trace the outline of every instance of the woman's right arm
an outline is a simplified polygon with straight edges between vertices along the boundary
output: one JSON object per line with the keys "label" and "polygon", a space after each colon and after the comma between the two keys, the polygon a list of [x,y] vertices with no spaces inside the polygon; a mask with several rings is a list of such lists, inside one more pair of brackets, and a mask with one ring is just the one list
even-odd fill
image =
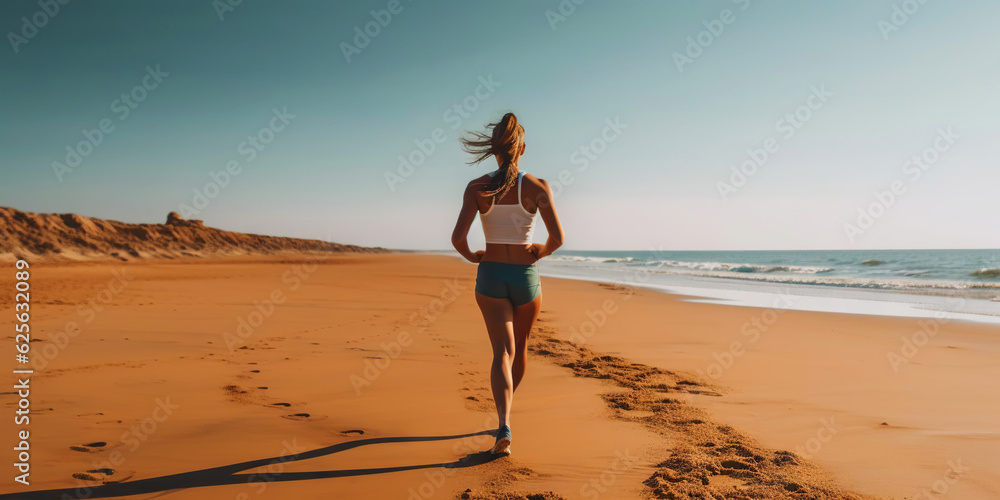
{"label": "woman's right arm", "polygon": [[483,252],[472,252],[469,247],[467,239],[469,231],[478,209],[478,205],[476,199],[476,187],[470,182],[465,191],[463,198],[463,203],[452,237],[452,243],[454,247],[463,257],[471,262],[476,263],[480,262]]}

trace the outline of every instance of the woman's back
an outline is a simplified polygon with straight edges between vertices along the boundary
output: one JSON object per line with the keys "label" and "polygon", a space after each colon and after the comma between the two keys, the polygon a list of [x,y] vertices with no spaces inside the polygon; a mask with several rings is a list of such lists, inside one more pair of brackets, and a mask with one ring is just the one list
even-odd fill
{"label": "woman's back", "polygon": [[[528,210],[523,204],[522,197],[522,181],[524,176],[524,172],[519,172],[515,186],[507,192],[499,202],[493,200],[486,212],[479,212],[486,243],[493,243],[521,245],[531,245],[537,211]],[[492,177],[496,175],[499,170],[487,174]]]}
{"label": "woman's back", "polygon": [[[536,219],[543,210],[539,210],[539,203],[548,199],[548,189],[545,181],[527,173],[520,172],[518,182],[495,202],[491,196],[482,196],[480,192],[493,178],[489,173],[471,181],[468,187],[475,191],[477,206],[486,239],[486,249],[482,260],[520,264],[530,264],[537,260],[536,255],[530,252]],[[542,213],[543,220],[546,214]]]}

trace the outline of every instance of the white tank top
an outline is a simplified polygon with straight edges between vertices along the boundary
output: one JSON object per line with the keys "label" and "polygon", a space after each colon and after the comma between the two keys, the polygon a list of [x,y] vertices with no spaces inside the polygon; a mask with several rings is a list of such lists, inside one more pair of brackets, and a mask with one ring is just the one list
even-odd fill
{"label": "white tank top", "polygon": [[[515,244],[531,244],[533,233],[536,213],[532,213],[523,208],[521,201],[521,179],[525,173],[519,172],[516,186],[518,197],[516,204],[505,204],[493,203],[488,211],[480,214],[480,218],[484,233],[486,243]],[[488,174],[492,177],[499,171],[494,171]]]}

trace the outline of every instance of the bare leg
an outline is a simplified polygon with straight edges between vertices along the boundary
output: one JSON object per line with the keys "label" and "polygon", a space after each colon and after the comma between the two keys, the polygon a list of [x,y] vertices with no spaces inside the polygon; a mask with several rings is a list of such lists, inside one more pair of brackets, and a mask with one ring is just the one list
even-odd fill
{"label": "bare leg", "polygon": [[513,389],[516,390],[523,378],[526,369],[527,359],[526,347],[530,332],[538,316],[541,306],[541,293],[536,298],[529,303],[514,307],[513,316],[514,350],[514,355],[512,365],[512,369]]}
{"label": "bare leg", "polygon": [[491,387],[497,410],[500,426],[509,425],[513,391],[512,370],[511,366],[514,349],[513,316],[513,306],[508,299],[488,297],[477,292],[476,299],[484,318],[493,351],[493,360],[491,370]]}

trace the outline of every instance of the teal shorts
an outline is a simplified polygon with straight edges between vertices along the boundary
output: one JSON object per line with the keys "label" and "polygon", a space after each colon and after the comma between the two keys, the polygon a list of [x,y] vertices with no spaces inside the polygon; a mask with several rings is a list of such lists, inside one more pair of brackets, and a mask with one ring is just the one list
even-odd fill
{"label": "teal shorts", "polygon": [[518,306],[529,303],[537,297],[541,292],[538,270],[536,265],[513,264],[490,261],[483,261],[478,266],[475,291],[485,296],[495,298],[509,298],[513,305]]}

